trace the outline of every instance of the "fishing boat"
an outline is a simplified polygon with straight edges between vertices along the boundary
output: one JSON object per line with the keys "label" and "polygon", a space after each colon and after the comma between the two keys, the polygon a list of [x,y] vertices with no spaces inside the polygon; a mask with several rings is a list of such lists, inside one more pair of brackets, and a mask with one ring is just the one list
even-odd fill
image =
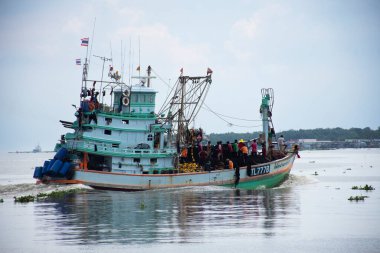
{"label": "fishing boat", "polygon": [[[277,186],[286,179],[291,170],[298,149],[282,153],[274,148],[271,132],[272,123],[273,89],[262,89],[262,101],[260,109],[263,125],[263,133],[258,141],[263,143],[263,149],[268,150],[267,155],[261,155],[261,160],[242,155],[240,151],[226,154],[216,149],[211,149],[205,145],[205,134],[202,129],[193,129],[189,127],[201,108],[212,82],[212,69],[207,69],[206,75],[194,76],[183,75],[182,71],[169,95],[160,110],[156,110],[156,91],[152,86],[153,70],[149,65],[144,75],[131,78],[131,84],[124,83],[119,73],[110,67],[107,80],[91,80],[87,79],[88,65],[87,60],[84,64],[79,106],[75,106],[75,121],[60,121],[65,128],[72,130],[62,136],[55,148],[56,154],[52,159],[45,161],[43,165],[35,168],[34,175],[38,183],[53,184],[84,184],[94,188],[132,191],[191,186],[221,186],[248,189]],[[210,152],[221,152],[214,157]],[[229,158],[227,167],[225,163],[225,157]]]}

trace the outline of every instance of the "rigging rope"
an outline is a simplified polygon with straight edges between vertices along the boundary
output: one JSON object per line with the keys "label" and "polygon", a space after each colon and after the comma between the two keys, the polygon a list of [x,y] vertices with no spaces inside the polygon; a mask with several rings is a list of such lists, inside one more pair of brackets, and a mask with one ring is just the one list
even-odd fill
{"label": "rigging rope", "polygon": [[[204,103],[205,108],[204,106],[203,108],[209,111],[219,118],[220,119],[227,123],[230,127],[239,127],[246,128],[255,127],[259,127],[263,126],[261,124],[259,125],[251,126],[253,125],[247,126],[246,126],[234,124],[228,121],[221,117],[222,116],[228,117],[228,116],[227,116],[217,113],[214,111],[208,106]],[[257,120],[247,120],[250,121],[259,121]],[[235,118],[233,117],[229,117],[230,118]]]}
{"label": "rigging rope", "polygon": [[[218,113],[213,110],[204,102],[202,108],[207,110],[212,113],[220,119],[226,123],[231,127],[240,127],[244,128],[257,127],[262,127],[262,125],[263,124],[251,126],[253,125],[248,126],[238,125],[230,122],[223,118],[223,117],[237,120],[255,122],[261,122],[261,120],[245,119],[229,116],[219,113]],[[166,84],[169,89],[171,89],[168,96],[165,101],[165,103],[170,96],[170,95],[174,87],[175,86],[171,87],[169,83],[167,82],[152,68],[152,72],[165,84]],[[164,105],[161,107],[160,111],[162,110]]]}

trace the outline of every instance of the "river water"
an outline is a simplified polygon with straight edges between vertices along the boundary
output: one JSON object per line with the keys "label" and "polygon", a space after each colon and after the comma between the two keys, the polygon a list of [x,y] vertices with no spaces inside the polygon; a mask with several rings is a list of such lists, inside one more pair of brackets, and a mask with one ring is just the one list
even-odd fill
{"label": "river water", "polygon": [[[288,180],[278,188],[255,190],[237,190],[221,187],[195,187],[137,192],[98,191],[84,186],[53,186],[35,185],[32,178],[33,167],[52,157],[52,153],[20,154],[0,154],[0,196],[4,201],[0,206],[0,252],[166,252],[265,252],[380,252],[380,149],[344,149],[324,151],[301,151],[301,159],[297,159]],[[62,199],[21,204],[13,202],[13,196],[17,196],[70,188],[83,188],[83,191],[69,195]],[[352,185],[363,186],[367,184],[372,185],[377,190],[367,191],[351,190]],[[349,196],[366,195],[365,201],[348,201]]]}

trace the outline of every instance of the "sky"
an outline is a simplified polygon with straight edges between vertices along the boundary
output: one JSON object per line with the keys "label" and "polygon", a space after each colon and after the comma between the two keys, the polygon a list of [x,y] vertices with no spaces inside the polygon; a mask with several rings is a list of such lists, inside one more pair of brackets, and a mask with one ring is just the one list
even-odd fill
{"label": "sky", "polygon": [[[125,79],[129,74],[136,75],[135,67],[140,63],[142,70],[151,65],[158,78],[153,81],[152,87],[158,91],[157,110],[165,99],[169,91],[168,85],[174,85],[182,67],[185,75],[205,75],[208,67],[213,70],[213,81],[205,103],[213,111],[236,119],[224,117],[220,118],[203,108],[194,123],[194,127],[201,127],[208,133],[241,132],[252,132],[261,130],[259,108],[261,101],[261,88],[274,88],[273,120],[276,131],[296,129],[369,127],[376,130],[380,125],[380,1],[333,1],[252,1],[248,0],[218,1],[197,0],[189,1],[162,0],[158,1],[103,0],[83,1],[0,0],[0,72],[1,76],[0,109],[1,128],[0,135],[0,151],[30,150],[39,143],[43,150],[52,150],[57,141],[67,130],[60,125],[59,120],[75,121],[73,104],[78,105],[81,82],[81,67],[74,64],[77,58],[85,59],[86,48],[80,46],[81,38],[90,37],[91,54],[112,58],[114,69],[124,69]],[[95,57],[90,57],[89,78],[101,79],[102,61]]]}

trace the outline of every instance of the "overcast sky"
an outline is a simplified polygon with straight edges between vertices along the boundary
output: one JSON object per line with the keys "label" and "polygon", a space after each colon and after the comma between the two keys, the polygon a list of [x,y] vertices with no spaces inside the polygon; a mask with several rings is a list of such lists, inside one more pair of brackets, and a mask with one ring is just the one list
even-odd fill
{"label": "overcast sky", "polygon": [[[213,70],[213,82],[205,103],[213,110],[224,115],[253,120],[260,119],[259,108],[262,88],[273,88],[275,92],[273,119],[277,131],[293,129],[370,127],[376,130],[380,123],[380,1],[251,1],[247,0],[219,1],[194,0],[190,1],[119,1],[115,0],[101,1],[26,1],[0,0],[0,72],[1,76],[0,109],[1,126],[0,139],[0,151],[31,150],[35,145],[40,144],[44,150],[52,150],[55,143],[66,130],[59,123],[59,119],[71,121],[75,120],[73,104],[78,104],[81,81],[81,67],[75,65],[75,58],[85,58],[86,48],[80,46],[80,39],[89,36],[92,44],[92,54],[111,57],[111,48],[114,68],[121,70],[121,49],[127,49],[125,65],[138,66],[138,38],[140,38],[140,57],[143,70],[150,64],[159,76],[167,82],[174,83],[182,66],[186,75],[206,74],[208,66]],[[204,128],[207,133],[218,132],[250,132],[259,130],[258,122],[226,119],[233,127],[206,110],[202,110],[194,125]],[[162,103],[169,90],[159,78],[153,81],[153,87],[159,91],[157,103]],[[102,61],[92,57],[89,77],[100,79]],[[132,42],[132,57],[128,60],[129,42]],[[94,38],[92,34],[95,17],[96,21]]]}

